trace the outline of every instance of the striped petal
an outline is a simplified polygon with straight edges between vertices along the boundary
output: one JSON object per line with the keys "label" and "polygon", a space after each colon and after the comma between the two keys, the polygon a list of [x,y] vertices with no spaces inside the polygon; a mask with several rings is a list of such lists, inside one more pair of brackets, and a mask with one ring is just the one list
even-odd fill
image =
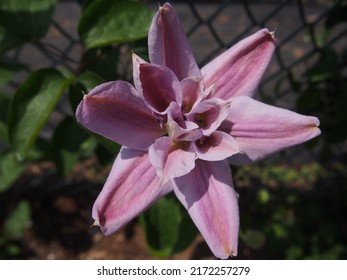
{"label": "striped petal", "polygon": [[160,65],[164,65],[172,70],[180,81],[187,77],[192,76],[201,77],[201,74],[194,57],[182,26],[172,6],[168,2],[161,7],[154,17],[150,28],[148,37],[149,55],[151,63]]}
{"label": "striped petal", "polygon": [[227,100],[232,97],[241,96],[252,96],[254,93],[269,63],[275,48],[275,42],[273,36],[273,34],[266,29],[263,29],[246,38],[235,45],[225,52],[224,52],[201,69],[201,71],[204,77],[206,87],[214,85],[214,96]]}
{"label": "striped petal", "polygon": [[113,233],[137,216],[145,210],[161,197],[172,191],[172,186],[169,181],[166,185],[160,185],[160,179],[156,174],[155,170],[148,160],[148,153],[133,150],[123,147],[116,160],[105,184],[93,207],[92,215],[95,220],[95,224],[99,225],[104,234],[108,235]]}
{"label": "striped petal", "polygon": [[231,157],[231,163],[236,164],[243,164],[263,158],[273,153],[281,150],[307,141],[319,135],[321,130],[318,127],[319,121],[316,117],[306,116],[284,109],[279,108],[265,104],[248,97],[237,97],[231,101],[231,105],[228,118],[223,122],[220,128],[234,137],[238,144],[241,154]]}
{"label": "striped petal", "polygon": [[227,160],[214,162],[197,160],[195,168],[187,175],[174,179],[174,190],[177,197],[188,211],[192,219],[215,256],[222,259],[237,255],[239,223],[239,215],[237,195],[232,185],[231,172]]}

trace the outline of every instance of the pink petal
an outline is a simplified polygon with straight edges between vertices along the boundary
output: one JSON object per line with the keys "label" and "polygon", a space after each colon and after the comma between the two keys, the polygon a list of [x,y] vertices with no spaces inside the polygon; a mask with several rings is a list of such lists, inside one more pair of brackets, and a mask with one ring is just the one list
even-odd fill
{"label": "pink petal", "polygon": [[212,98],[203,101],[197,104],[186,116],[187,120],[194,122],[198,124],[202,130],[204,135],[208,136],[217,129],[224,120],[228,115],[229,111],[230,102],[228,102],[218,98]]}
{"label": "pink petal", "polygon": [[172,101],[177,102],[180,106],[182,102],[182,93],[181,89],[180,84],[175,75],[170,69],[164,66],[159,65],[145,64],[140,64],[140,78],[143,96],[146,103],[154,112],[161,113],[165,113],[169,106]]}
{"label": "pink petal", "polygon": [[202,137],[195,142],[196,152],[199,159],[210,161],[216,161],[223,160],[235,154],[239,153],[238,145],[234,138],[228,134],[224,132],[220,131],[215,131],[208,137]]}
{"label": "pink petal", "polygon": [[149,64],[149,63],[145,61],[145,60],[133,53],[132,55],[133,69],[133,77],[134,85],[138,95],[142,97],[143,99],[143,95],[142,88],[140,78],[140,65],[143,64]]}
{"label": "pink petal", "polygon": [[248,97],[237,97],[231,101],[230,113],[226,121],[222,123],[220,128],[228,133],[235,138],[239,146],[240,150],[244,155],[237,155],[231,159],[233,164],[242,164],[260,159],[270,154],[288,147],[305,142],[319,135],[321,130],[318,127],[319,121],[316,117],[306,116],[287,110],[268,105],[254,100]]}
{"label": "pink petal", "polygon": [[99,225],[104,234],[108,235],[113,233],[123,226],[153,204],[156,200],[165,195],[172,190],[172,186],[169,182],[165,185],[159,185],[160,178],[156,174],[154,169],[148,159],[148,154],[142,152],[129,149],[123,147],[114,164],[107,180],[93,207],[92,215],[95,220],[95,224]]}
{"label": "pink petal", "polygon": [[206,87],[213,85],[215,86],[215,96],[223,99],[227,99],[238,96],[252,96],[257,88],[259,82],[269,63],[275,48],[275,41],[272,34],[267,29],[263,29],[241,41],[220,55],[201,69],[201,71],[204,77]]}
{"label": "pink petal", "polygon": [[94,132],[102,135],[122,145],[136,149],[145,150],[159,137],[165,134],[165,131],[161,129],[152,113],[143,102],[134,89],[129,83],[122,81],[115,81],[102,84],[93,89],[83,100],[79,105],[76,112],[76,117],[79,122],[88,129]]}
{"label": "pink petal", "polygon": [[174,121],[168,121],[166,125],[169,135],[170,138],[179,141],[194,141],[198,139],[203,135],[201,130],[195,123],[187,121],[185,121],[185,128],[183,128],[178,124]]}
{"label": "pink petal", "polygon": [[227,160],[214,162],[197,160],[195,168],[187,175],[174,179],[175,184],[174,188],[175,194],[188,211],[195,224],[203,236],[214,255],[219,258],[225,259],[231,256],[236,256],[237,254],[239,223],[239,215],[237,195],[232,185],[231,172]]}
{"label": "pink petal", "polygon": [[149,159],[151,163],[155,168],[157,173],[161,178],[161,183],[166,183],[169,179],[187,174],[194,168],[196,156],[192,146],[191,142],[183,141],[179,141],[173,142],[171,138],[167,137],[163,137],[156,140],[154,144],[149,148]]}
{"label": "pink petal", "polygon": [[202,78],[193,77],[189,77],[184,79],[180,82],[181,84],[183,99],[182,104],[182,108],[183,112],[187,113],[193,108],[195,104],[201,101],[204,96],[203,86],[203,82]]}
{"label": "pink petal", "polygon": [[161,7],[154,17],[150,28],[148,37],[149,55],[151,63],[166,66],[172,70],[180,81],[186,77],[193,76],[201,77],[201,74],[191,50],[184,31],[174,10],[170,4],[166,3]]}
{"label": "pink petal", "polygon": [[199,127],[196,123],[190,121],[186,121],[183,116],[181,110],[180,106],[176,103],[172,102],[169,107],[167,111],[167,119],[166,128],[168,132],[169,137],[174,140],[187,141],[194,141],[201,137],[202,133]]}

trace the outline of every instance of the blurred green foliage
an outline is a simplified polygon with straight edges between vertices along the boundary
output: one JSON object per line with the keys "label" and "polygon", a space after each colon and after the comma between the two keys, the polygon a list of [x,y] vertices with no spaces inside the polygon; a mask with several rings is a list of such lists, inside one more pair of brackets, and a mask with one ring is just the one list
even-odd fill
{"label": "blurred green foliage", "polygon": [[242,167],[238,169],[235,175],[236,184],[240,186],[240,208],[246,209],[241,212],[241,251],[244,258],[275,259],[343,259],[347,258],[346,249],[346,226],[345,212],[347,208],[347,166],[335,161],[324,166],[314,163],[291,167],[284,165],[275,166],[271,165]]}
{"label": "blurred green foliage", "polygon": [[10,215],[5,219],[2,231],[3,231],[0,237],[0,259],[5,259],[20,254],[21,248],[15,241],[23,236],[26,228],[30,220],[30,204],[26,201],[23,200],[18,202],[17,206],[13,209]]}

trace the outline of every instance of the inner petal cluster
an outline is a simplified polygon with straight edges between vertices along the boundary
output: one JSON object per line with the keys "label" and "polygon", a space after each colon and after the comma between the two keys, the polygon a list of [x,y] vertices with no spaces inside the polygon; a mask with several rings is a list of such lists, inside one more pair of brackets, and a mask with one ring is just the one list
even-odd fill
{"label": "inner petal cluster", "polygon": [[[154,144],[149,147],[149,157],[150,161],[155,168],[158,176],[162,178],[164,184],[167,180],[187,174],[195,167],[195,159],[201,159],[211,161],[215,161],[222,160],[234,154],[239,152],[238,146],[235,140],[228,134],[219,130],[219,128],[228,115],[231,102],[212,97],[213,86],[205,90],[203,78],[199,77],[189,77],[180,81],[170,69],[164,66],[150,65],[143,62],[144,66],[135,66],[139,71],[138,88],[142,94],[145,103],[156,117],[160,126],[166,130],[166,135],[157,139]],[[161,77],[160,84],[158,82],[158,77]]]}

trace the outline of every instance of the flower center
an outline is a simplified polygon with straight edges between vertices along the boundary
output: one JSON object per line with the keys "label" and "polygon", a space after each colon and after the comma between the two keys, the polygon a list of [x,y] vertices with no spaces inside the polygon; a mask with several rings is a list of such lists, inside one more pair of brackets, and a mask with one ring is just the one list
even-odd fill
{"label": "flower center", "polygon": [[190,145],[190,141],[173,141],[170,146],[171,150],[178,150],[176,149],[188,150]]}
{"label": "flower center", "polygon": [[196,114],[195,118],[195,122],[199,127],[203,127],[202,128],[206,126],[207,122],[206,123],[206,118],[204,114],[205,113],[198,113],[200,114]]}

